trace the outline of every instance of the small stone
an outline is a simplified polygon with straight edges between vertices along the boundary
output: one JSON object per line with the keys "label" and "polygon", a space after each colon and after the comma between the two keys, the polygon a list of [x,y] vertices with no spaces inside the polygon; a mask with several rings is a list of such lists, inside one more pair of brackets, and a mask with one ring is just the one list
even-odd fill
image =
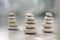
{"label": "small stone", "polygon": [[46,29],[48,28],[44,29],[44,33],[52,33],[53,32],[52,29]]}
{"label": "small stone", "polygon": [[53,16],[52,13],[47,12],[46,15],[47,16],[51,16],[49,17]]}
{"label": "small stone", "polygon": [[31,13],[27,13],[26,16],[31,17],[34,15]]}

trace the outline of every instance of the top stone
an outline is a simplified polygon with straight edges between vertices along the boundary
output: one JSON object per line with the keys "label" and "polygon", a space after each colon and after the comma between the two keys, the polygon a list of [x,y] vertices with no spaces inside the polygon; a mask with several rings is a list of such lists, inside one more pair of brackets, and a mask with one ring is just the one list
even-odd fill
{"label": "top stone", "polygon": [[47,12],[46,15],[47,16],[53,16],[52,13]]}
{"label": "top stone", "polygon": [[33,17],[33,14],[31,13],[27,13],[26,16],[31,17]]}
{"label": "top stone", "polygon": [[7,15],[11,16],[15,16],[15,13],[10,13]]}

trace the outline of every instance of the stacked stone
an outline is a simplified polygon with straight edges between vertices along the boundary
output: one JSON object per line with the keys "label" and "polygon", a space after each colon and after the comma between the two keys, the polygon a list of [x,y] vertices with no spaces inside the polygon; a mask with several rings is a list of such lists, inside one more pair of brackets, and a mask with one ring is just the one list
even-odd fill
{"label": "stacked stone", "polygon": [[43,26],[44,26],[44,31],[43,29],[44,33],[52,33],[53,32],[52,28],[53,24],[52,26],[53,20],[53,19],[52,15],[53,17],[52,13],[46,13],[46,16],[43,18],[45,18]]}
{"label": "stacked stone", "polygon": [[26,29],[24,30],[26,34],[35,34],[36,32],[36,28],[35,30],[36,24],[36,22],[34,17],[31,13],[27,13],[26,17],[26,21],[24,22],[26,22],[25,27],[26,25]]}
{"label": "stacked stone", "polygon": [[17,21],[16,20],[15,13],[9,13],[8,16],[8,27],[9,25],[8,29],[11,30],[17,30],[18,28]]}

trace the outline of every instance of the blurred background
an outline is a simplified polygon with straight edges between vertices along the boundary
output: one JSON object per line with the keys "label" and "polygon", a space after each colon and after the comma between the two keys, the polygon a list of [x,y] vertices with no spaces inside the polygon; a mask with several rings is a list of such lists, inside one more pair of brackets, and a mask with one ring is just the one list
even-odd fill
{"label": "blurred background", "polygon": [[[8,13],[10,12],[14,12],[16,15],[18,21],[22,26],[22,24],[24,21],[25,14],[29,12],[30,13],[34,13],[32,14],[36,15],[36,17],[39,17],[37,18],[42,17],[43,17],[46,12],[50,12],[54,14],[55,15],[56,14],[55,5],[56,0],[0,0],[0,26],[7,26],[7,21]],[[54,15],[54,17],[55,17],[55,16]],[[22,21],[21,22],[21,20],[22,20]]]}
{"label": "blurred background", "polygon": [[[37,28],[38,28],[38,33],[40,33],[39,35],[35,35],[35,36],[30,36],[26,38],[28,40],[28,39],[33,38],[34,39],[35,37],[37,37],[37,40],[38,40],[38,38],[42,37],[42,35],[40,35],[43,31],[42,31],[43,26],[42,25],[44,21],[44,17],[46,12],[51,12],[53,15],[54,20],[53,19],[54,22],[53,25],[55,25],[53,27],[54,32],[57,33],[57,12],[56,12],[56,0],[0,0],[0,40],[8,40],[9,39],[9,40],[20,40],[21,39],[21,40],[24,39],[25,40],[26,35],[24,35],[24,33],[21,32],[20,30],[19,32],[12,32],[10,31],[8,32],[8,30],[5,29],[9,29],[7,27],[8,26],[8,15],[10,12],[14,12],[16,15],[17,22],[20,25],[20,27],[25,27],[25,16],[26,16],[26,13],[32,13],[37,21]],[[56,35],[54,37],[58,37]],[[48,36],[46,36],[47,37],[49,38]],[[21,39],[21,38],[23,38]],[[56,40],[56,39],[54,38]],[[58,8],[58,7],[57,7]],[[48,34],[49,35],[49,34]],[[54,35],[54,34],[53,34]],[[23,37],[22,36],[23,36]],[[25,36],[25,37],[24,36]],[[44,37],[45,37],[45,36]],[[43,38],[42,39],[43,39]],[[50,38],[51,39],[51,38]],[[40,40],[40,39],[39,40]],[[48,39],[47,39],[48,40]],[[53,39],[52,40],[53,40]]]}

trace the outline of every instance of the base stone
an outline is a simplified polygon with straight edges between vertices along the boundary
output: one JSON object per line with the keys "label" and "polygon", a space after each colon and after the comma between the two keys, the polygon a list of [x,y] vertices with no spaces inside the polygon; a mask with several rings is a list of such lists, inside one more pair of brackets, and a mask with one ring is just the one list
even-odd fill
{"label": "base stone", "polygon": [[8,27],[9,30],[18,30],[18,27]]}
{"label": "base stone", "polygon": [[51,29],[44,29],[43,32],[46,33],[53,33],[53,30]]}
{"label": "base stone", "polygon": [[24,30],[26,34],[36,34],[36,29],[26,29]]}

